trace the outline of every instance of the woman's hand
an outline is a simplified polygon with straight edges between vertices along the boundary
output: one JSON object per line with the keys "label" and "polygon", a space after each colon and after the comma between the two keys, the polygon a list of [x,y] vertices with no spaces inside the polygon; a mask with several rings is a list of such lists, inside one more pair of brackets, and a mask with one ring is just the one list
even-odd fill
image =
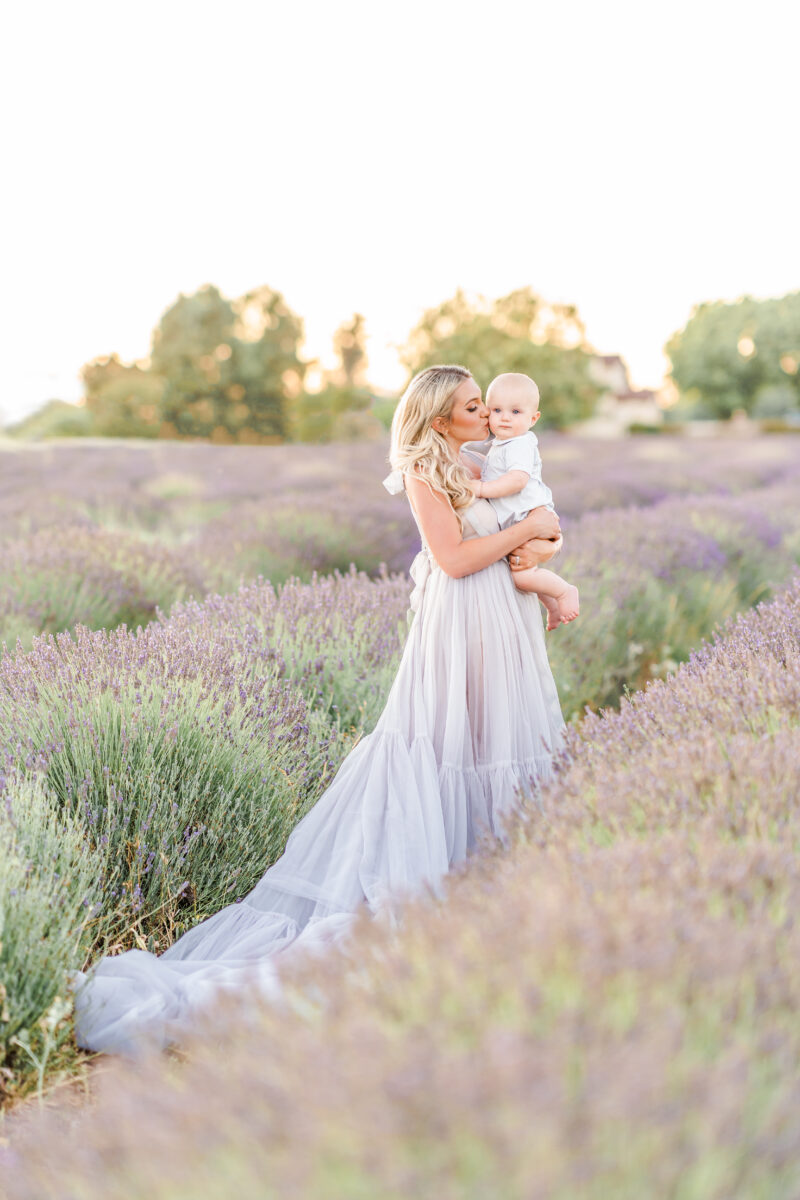
{"label": "woman's hand", "polygon": [[550,560],[556,555],[563,545],[558,515],[543,506],[534,510],[521,522],[515,527],[520,534],[527,535],[507,557],[512,571],[523,570]]}
{"label": "woman's hand", "polygon": [[563,544],[563,539],[559,536],[556,540],[540,539],[532,539],[518,547],[507,556],[512,572],[527,569],[549,561],[559,552]]}

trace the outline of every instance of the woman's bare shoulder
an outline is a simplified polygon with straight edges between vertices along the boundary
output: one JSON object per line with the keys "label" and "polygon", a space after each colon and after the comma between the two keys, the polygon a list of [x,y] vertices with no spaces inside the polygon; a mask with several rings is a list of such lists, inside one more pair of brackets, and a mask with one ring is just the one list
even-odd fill
{"label": "woman's bare shoulder", "polygon": [[420,511],[425,511],[438,513],[444,511],[448,514],[453,514],[452,506],[447,496],[432,484],[424,475],[417,471],[409,471],[405,477],[407,494],[415,511],[419,515]]}

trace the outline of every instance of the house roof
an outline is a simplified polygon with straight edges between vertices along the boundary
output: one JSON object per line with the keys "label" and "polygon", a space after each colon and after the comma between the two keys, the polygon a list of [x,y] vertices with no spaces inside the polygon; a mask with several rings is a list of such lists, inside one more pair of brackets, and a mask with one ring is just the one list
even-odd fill
{"label": "house roof", "polygon": [[617,363],[621,364],[624,368],[624,363],[622,357],[619,355],[601,355],[597,354],[593,356],[601,362],[608,366]]}
{"label": "house roof", "polygon": [[616,394],[616,398],[620,401],[653,401],[656,397],[656,392],[652,389],[639,389],[637,390],[630,390]]}

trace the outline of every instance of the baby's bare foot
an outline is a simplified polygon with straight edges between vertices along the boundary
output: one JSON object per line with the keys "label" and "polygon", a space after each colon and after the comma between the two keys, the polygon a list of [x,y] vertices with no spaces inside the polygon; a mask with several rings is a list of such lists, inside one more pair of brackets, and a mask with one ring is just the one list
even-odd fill
{"label": "baby's bare foot", "polygon": [[579,613],[579,596],[578,589],[572,585],[567,585],[565,590],[556,602],[561,621],[567,623],[578,617]]}
{"label": "baby's bare foot", "polygon": [[558,600],[550,596],[540,594],[539,599],[546,608],[548,616],[546,630],[550,631],[558,627],[562,621],[561,611]]}

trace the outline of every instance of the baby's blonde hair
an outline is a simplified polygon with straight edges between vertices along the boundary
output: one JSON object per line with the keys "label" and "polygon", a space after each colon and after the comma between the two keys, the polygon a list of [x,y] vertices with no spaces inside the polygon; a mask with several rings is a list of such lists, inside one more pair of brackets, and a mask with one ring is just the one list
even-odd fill
{"label": "baby's blonde hair", "polygon": [[432,427],[436,417],[450,418],[453,392],[472,374],[461,365],[436,365],[419,372],[410,382],[398,404],[393,417],[391,433],[390,463],[394,470],[410,471],[427,482],[430,487],[446,496],[456,513],[463,511],[473,501],[473,494],[467,485],[469,474],[464,466],[455,458],[444,436]]}
{"label": "baby's blonde hair", "polygon": [[492,380],[486,392],[486,404],[490,402],[492,393],[503,389],[504,385],[528,392],[535,412],[538,408],[540,397],[538,386],[532,378],[524,374],[515,372],[508,372],[499,375]]}

